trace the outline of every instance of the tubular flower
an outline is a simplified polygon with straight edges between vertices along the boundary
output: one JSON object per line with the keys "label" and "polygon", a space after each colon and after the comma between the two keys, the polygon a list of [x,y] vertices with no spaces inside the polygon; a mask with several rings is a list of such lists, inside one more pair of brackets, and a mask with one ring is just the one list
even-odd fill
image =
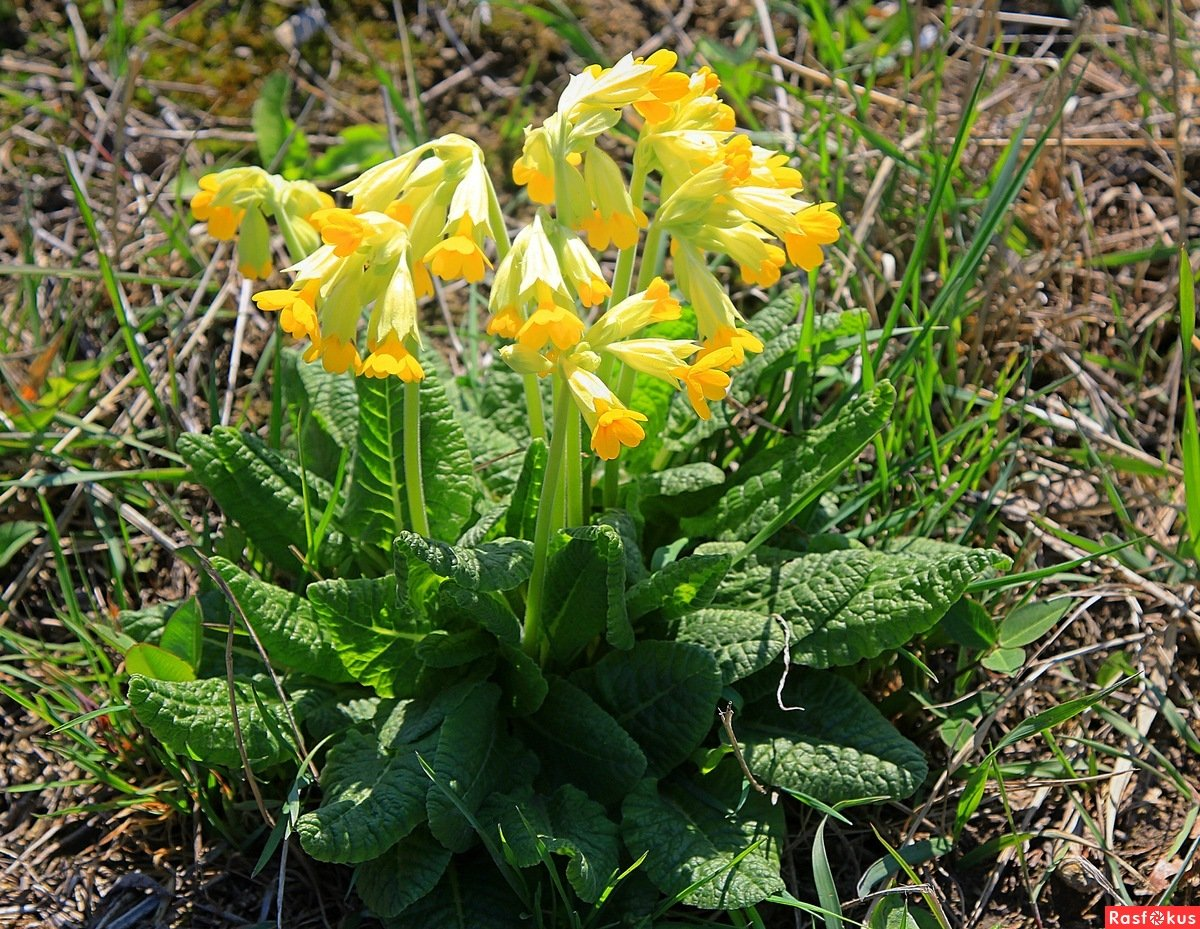
{"label": "tubular flower", "polygon": [[476,240],[470,217],[464,216],[460,221],[457,233],[437,243],[425,254],[423,261],[428,264],[432,274],[444,280],[449,280],[461,277],[469,283],[474,283],[483,280],[485,269],[493,267]]}
{"label": "tubular flower", "polygon": [[671,372],[684,383],[689,401],[697,415],[704,420],[710,419],[712,414],[708,407],[708,402],[723,400],[731,382],[731,378],[726,372],[733,364],[734,349],[728,347],[708,351],[692,365],[682,365]]}
{"label": "tubular flower", "polygon": [[238,267],[244,276],[251,279],[265,278],[271,274],[270,234],[265,218],[277,211],[277,191],[287,188],[288,182],[256,167],[239,167],[200,177],[200,189],[193,198],[191,208],[196,218],[207,223],[209,233],[221,242],[237,239]]}
{"label": "tubular flower", "polygon": [[607,249],[610,242],[622,250],[637,244],[640,229],[647,227],[647,216],[638,208],[634,207],[620,170],[615,161],[598,147],[588,154],[584,167],[584,176],[590,201],[597,205],[577,226],[587,233],[589,246],[599,251]]}
{"label": "tubular flower", "polygon": [[800,212],[796,217],[797,224],[800,228],[798,232],[785,235],[784,239],[789,257],[795,264],[807,270],[813,270],[822,263],[824,256],[821,246],[838,241],[841,219],[832,210],[835,204],[829,203],[812,204]]}
{"label": "tubular flower", "polygon": [[560,98],[558,111],[571,121],[576,121],[587,115],[590,110],[618,110],[630,104],[658,113],[654,105],[680,99],[687,91],[687,76],[681,73],[674,75],[670,73],[677,60],[677,54],[661,48],[646,59],[626,55],[610,69],[593,65],[571,79]]}
{"label": "tubular flower", "polygon": [[539,301],[536,309],[523,324],[517,334],[517,340],[523,348],[537,352],[550,342],[561,351],[577,344],[583,335],[584,324],[575,311],[552,302],[552,295],[547,291],[544,301]]}
{"label": "tubular flower", "polygon": [[636,447],[645,437],[644,429],[638,424],[647,421],[647,416],[622,405],[616,396],[596,374],[569,363],[564,366],[569,389],[592,434],[591,447],[601,459],[610,460],[617,457],[622,447]]}
{"label": "tubular flower", "polygon": [[319,287],[318,281],[310,281],[302,287],[285,290],[269,290],[260,292],[254,295],[253,300],[259,308],[265,311],[280,312],[280,325],[287,333],[295,338],[306,338],[316,343],[320,337],[319,325],[315,309]]}
{"label": "tubular flower", "polygon": [[745,352],[760,353],[764,348],[762,341],[747,329],[730,326],[720,326],[716,332],[705,340],[704,345],[697,357],[697,362],[705,359],[712,355],[718,355],[720,359],[717,366],[726,371],[745,363]]}
{"label": "tubular flower", "polygon": [[671,295],[669,286],[661,277],[653,279],[646,290],[632,295],[607,311],[589,328],[584,338],[592,346],[602,346],[628,337],[654,323],[678,319],[681,311],[680,304]]}
{"label": "tubular flower", "polygon": [[584,306],[588,307],[597,306],[612,294],[611,288],[604,279],[602,270],[596,259],[582,241],[571,234],[559,235],[558,251],[564,276]]}

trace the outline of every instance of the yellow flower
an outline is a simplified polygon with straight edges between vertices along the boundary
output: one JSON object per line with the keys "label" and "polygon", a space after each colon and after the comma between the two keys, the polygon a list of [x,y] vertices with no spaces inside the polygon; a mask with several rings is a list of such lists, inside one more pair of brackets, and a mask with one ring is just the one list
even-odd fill
{"label": "yellow flower", "polygon": [[559,238],[559,252],[562,270],[566,279],[570,284],[584,306],[591,307],[602,303],[612,292],[595,257],[583,242],[573,235],[563,229],[563,233]]}
{"label": "yellow flower", "polygon": [[707,402],[723,400],[731,382],[731,378],[726,372],[734,363],[734,349],[727,347],[709,351],[691,365],[683,365],[675,369],[672,373],[683,382],[690,402],[695,412],[701,419],[708,420],[712,415]]}
{"label": "yellow flower", "polygon": [[261,291],[253,296],[253,300],[259,308],[265,311],[280,312],[280,324],[285,331],[296,338],[308,338],[315,343],[320,340],[320,332],[315,307],[318,298],[319,282],[309,281],[299,288]]}
{"label": "yellow flower", "polygon": [[761,353],[764,344],[749,330],[732,326],[721,326],[711,335],[705,339],[704,345],[697,357],[697,363],[714,355],[720,357],[715,366],[727,371],[745,362],[745,352]]}
{"label": "yellow flower", "polygon": [[608,353],[635,370],[668,382],[678,388],[681,363],[699,350],[700,346],[688,340],[671,340],[655,338],[643,338],[611,343],[603,347],[603,351]]}
{"label": "yellow flower", "polygon": [[389,335],[383,343],[375,347],[361,364],[360,373],[364,376],[378,378],[394,376],[407,383],[419,381],[424,378],[424,371],[417,359],[410,353],[395,335]]}
{"label": "yellow flower", "polygon": [[495,313],[489,321],[486,330],[489,334],[515,340],[525,320],[516,306],[511,305]]}
{"label": "yellow flower", "polygon": [[835,205],[831,203],[812,204],[799,212],[795,218],[800,231],[785,235],[784,239],[789,258],[796,265],[807,270],[813,270],[822,263],[824,256],[821,246],[836,242],[839,237],[841,219],[832,210]]}
{"label": "yellow flower", "polygon": [[647,417],[639,412],[617,405],[611,405],[605,400],[597,398],[595,402],[597,417],[591,425],[592,433],[591,447],[602,460],[611,460],[617,457],[622,447],[636,447],[645,437],[645,431],[638,423],[647,421]]}
{"label": "yellow flower", "polygon": [[577,226],[587,233],[589,245],[599,251],[606,249],[610,242],[620,249],[630,248],[637,243],[640,229],[647,227],[647,216],[639,209],[634,207],[620,169],[612,158],[597,147],[587,155],[584,165],[584,174],[589,200],[596,207],[587,212]]}
{"label": "yellow flower", "polygon": [[522,154],[513,164],[512,175],[514,182],[527,188],[530,199],[535,203],[546,205],[554,203],[555,195],[554,172],[554,157],[550,147],[547,128],[544,126],[534,129],[527,128]]}
{"label": "yellow flower", "polygon": [[461,277],[469,283],[476,283],[484,278],[485,268],[492,268],[491,263],[484,254],[471,233],[471,220],[464,216],[460,223],[459,232],[435,244],[424,256],[422,260],[428,264],[433,274],[445,281]]}
{"label": "yellow flower", "polygon": [[400,194],[428,149],[427,144],[417,147],[402,155],[370,168],[353,180],[341,186],[338,190],[350,195],[355,212],[384,211]]}
{"label": "yellow flower", "polygon": [[613,393],[596,374],[564,361],[564,368],[569,388],[592,434],[591,447],[601,459],[610,460],[617,457],[622,447],[635,447],[644,439],[645,433],[639,423],[647,421],[647,417],[639,412],[624,407]]}
{"label": "yellow flower", "polygon": [[524,348],[535,351],[542,349],[550,341],[560,350],[572,347],[580,341],[584,328],[583,322],[573,310],[550,302],[540,302],[535,310],[523,324],[517,334],[517,339]]}
{"label": "yellow flower", "polygon": [[234,239],[246,210],[229,206],[221,205],[215,203],[220,187],[217,175],[205,175],[199,179],[200,190],[192,199],[191,208],[193,215],[199,220],[207,222],[209,234],[219,241],[229,241]]}

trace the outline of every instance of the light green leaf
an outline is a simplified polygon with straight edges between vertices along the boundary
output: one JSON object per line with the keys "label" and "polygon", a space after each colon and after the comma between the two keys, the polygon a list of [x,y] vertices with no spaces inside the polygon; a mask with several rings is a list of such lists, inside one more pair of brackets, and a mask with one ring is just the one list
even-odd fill
{"label": "light green leaf", "polygon": [[871,914],[867,924],[868,929],[941,929],[941,924],[930,911],[914,905],[905,894],[900,893],[881,898]]}
{"label": "light green leaf", "polygon": [[800,557],[779,568],[766,592],[773,594],[759,603],[765,612],[781,614],[792,626],[792,660],[818,668],[851,664],[904,645],[915,636],[932,628],[972,582],[990,568],[1008,563],[1000,554],[984,550],[942,553],[938,555],[900,554],[863,550],[844,550]]}
{"label": "light green leaf", "polygon": [[1013,647],[1009,648],[998,648],[984,655],[981,660],[982,666],[991,671],[1009,676],[1013,675],[1024,666],[1026,658],[1026,650],[1021,647]]}
{"label": "light green leaf", "polygon": [[636,479],[635,485],[642,498],[658,496],[674,496],[697,492],[721,485],[725,482],[725,474],[721,469],[707,462],[697,462],[666,469],[662,469],[639,475]]}
{"label": "light green leaf", "polygon": [[847,466],[886,423],[895,400],[895,391],[889,383],[882,381],[871,391],[854,399],[837,416],[801,437],[787,437],[752,459],[737,475],[737,481],[708,512],[681,520],[684,531],[691,536],[707,536],[724,540],[765,540],[816,499],[832,483],[843,476]]}
{"label": "light green leaf", "polygon": [[1048,601],[1037,601],[1028,603],[1013,610],[1000,624],[998,632],[998,641],[1002,648],[1011,649],[1032,644],[1059,622],[1073,603],[1072,598],[1066,597]]}
{"label": "light green leaf", "polygon": [[193,597],[180,604],[178,609],[171,613],[163,629],[159,645],[194,669],[200,667],[203,645],[203,617],[200,603],[198,598]]}
{"label": "light green leaf", "polygon": [[532,715],[515,721],[523,742],[534,751],[542,762],[542,775],[552,788],[567,783],[576,785],[602,804],[618,803],[642,776],[646,768],[646,759],[640,748],[611,715],[582,690],[561,678],[550,677],[547,694],[540,708]]}
{"label": "light green leaf", "polygon": [[[241,767],[242,761],[237,746],[226,680],[214,678],[178,682],[158,681],[136,674],[130,678],[128,689],[129,702],[138,718],[158,739],[174,752],[214,766]],[[277,763],[295,754],[283,735],[291,730],[274,688],[265,683],[236,681],[234,689],[241,733],[248,759],[252,766],[261,767]]]}
{"label": "light green leaf", "polygon": [[[358,446],[346,510],[346,525],[354,525],[356,536],[386,548],[403,527],[410,526],[404,483],[404,384],[395,378],[357,378],[356,383],[359,405]],[[420,438],[422,479],[431,531],[435,538],[456,539],[472,517],[477,491],[467,441],[438,377],[431,372],[420,382]]]}
{"label": "light green leaf", "polygon": [[619,648],[628,648],[632,643],[632,631],[625,608],[625,564],[622,544],[616,531],[608,526],[592,526],[568,530],[560,534],[566,541],[549,559],[545,582],[545,630],[550,659],[558,665],[568,665],[598,636],[606,634],[610,643]]}
{"label": "light green leaf", "polygon": [[229,586],[273,664],[332,682],[347,682],[355,679],[344,667],[334,643],[317,618],[310,604],[304,597],[254,578],[232,563],[215,555],[211,562]]}
{"label": "light green leaf", "polygon": [[355,888],[363,901],[375,915],[385,918],[398,916],[403,910],[433,890],[449,864],[451,853],[438,842],[424,826],[420,826],[380,856],[359,864],[355,870]]}
{"label": "light green leaf", "polygon": [[500,689],[491,683],[475,688],[470,697],[447,715],[441,726],[436,752],[425,756],[432,768],[437,782],[429,785],[426,802],[426,808],[430,830],[442,845],[454,852],[464,852],[474,844],[475,835],[471,824],[438,784],[455,793],[461,803],[473,814],[495,788],[506,762],[501,751],[502,734],[498,726],[497,706],[500,696]]}
{"label": "light green leaf", "polygon": [[701,646],[716,658],[724,684],[730,684],[766,667],[781,653],[785,643],[784,633],[780,623],[770,616],[744,610],[709,608],[686,615],[680,620],[675,638],[680,642],[688,642]]}
{"label": "light green leaf", "polygon": [[471,549],[426,539],[414,533],[401,531],[395,541],[395,552],[397,559],[414,559],[424,563],[436,576],[449,579],[462,588],[472,591],[500,591],[514,588],[528,580],[532,570],[532,542],[515,539],[502,539],[492,542],[485,542]]}
{"label": "light green leaf", "polygon": [[986,610],[976,601],[967,597],[962,597],[949,607],[938,626],[940,632],[957,644],[976,650],[988,649],[997,643],[997,626]]}
{"label": "light green leaf", "polygon": [[927,767],[922,751],[902,736],[849,681],[830,673],[793,670],[783,694],[783,705],[801,710],[780,710],[774,696],[745,708],[735,728],[748,766],[760,781],[803,793],[829,804],[878,796],[909,797],[926,777]]}
{"label": "light green leaf", "polygon": [[158,646],[146,643],[140,643],[131,647],[125,654],[125,664],[126,672],[131,675],[142,675],[153,680],[171,682],[194,681],[196,677],[193,666],[175,654]]}
{"label": "light green leaf", "polygon": [[735,909],[752,906],[785,888],[780,875],[780,846],[786,835],[781,806],[772,807],[768,799],[751,791],[742,804],[742,776],[735,764],[725,763],[704,778],[660,784],[648,779],[640,782],[623,803],[622,834],[627,848],[635,856],[648,852],[641,869],[665,895],[676,896],[694,884],[703,882],[683,898],[684,903],[705,909]]}
{"label": "light green leaf", "polygon": [[[281,71],[274,71],[263,81],[258,97],[252,105],[251,123],[256,139],[261,164],[268,169],[275,165],[274,170],[302,165],[307,157],[308,150],[307,139],[301,131],[292,132],[296,129],[295,123],[287,116],[291,85],[288,75]],[[277,162],[277,155],[286,143],[289,147],[283,158]]]}
{"label": "light green leaf", "polygon": [[649,577],[633,585],[627,592],[627,607],[631,620],[635,620],[654,610],[661,610],[665,619],[673,619],[705,606],[712,602],[718,586],[729,569],[732,559],[725,555],[691,555],[669,563]]}
{"label": "light green leaf", "polygon": [[[197,480],[209,490],[224,513],[241,527],[251,539],[273,563],[298,574],[302,567],[290,547],[308,553],[306,525],[315,529],[326,509],[333,491],[329,484],[311,472],[303,473],[298,465],[272,449],[255,436],[224,427],[215,427],[209,435],[185,434],[179,438],[178,450],[195,474]],[[349,543],[334,520],[335,526],[320,543],[320,565],[336,566],[349,554]]]}
{"label": "light green leaf", "polygon": [[641,641],[629,652],[611,652],[591,667],[573,675],[572,682],[586,689],[638,744],[647,757],[647,776],[661,777],[690,755],[713,725],[722,682],[716,659],[701,646],[674,642]]}
{"label": "light green leaf", "polygon": [[352,729],[344,738],[330,749],[321,777],[323,800],[319,808],[300,817],[296,827],[304,849],[317,860],[340,863],[358,863],[377,858],[410,833],[425,820],[425,799],[429,781],[417,758],[417,754],[428,755],[436,745],[436,734],[417,743],[398,746],[391,752],[383,751],[375,737]]}
{"label": "light green leaf", "polygon": [[321,581],[310,585],[306,592],[322,628],[336,650],[338,658],[350,677],[384,697],[410,695],[422,665],[415,655],[415,646],[430,630],[430,626],[415,610],[398,600],[395,577]]}

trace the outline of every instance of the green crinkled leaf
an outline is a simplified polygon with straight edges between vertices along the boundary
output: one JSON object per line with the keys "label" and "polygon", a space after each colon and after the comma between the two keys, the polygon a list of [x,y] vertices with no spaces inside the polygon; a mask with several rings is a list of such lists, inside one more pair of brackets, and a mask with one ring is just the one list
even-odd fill
{"label": "green crinkled leaf", "polygon": [[524,743],[534,751],[542,763],[542,774],[552,789],[565,783],[574,784],[603,804],[617,803],[637,782],[646,770],[646,756],[615,719],[582,690],[561,678],[551,676],[546,697],[537,712],[516,722]]}
{"label": "green crinkled leaf", "polygon": [[632,514],[622,509],[608,509],[595,520],[596,525],[610,526],[617,534],[621,543],[625,566],[625,584],[633,584],[644,579],[648,574],[643,563],[639,542],[639,527]]}
{"label": "green crinkled leaf", "polygon": [[[158,740],[175,752],[213,766],[240,767],[243,762],[238,750],[226,680],[214,678],[175,682],[159,681],[133,674],[128,685],[128,700],[138,718]],[[256,767],[269,766],[294,756],[294,750],[285,737],[291,728],[274,688],[265,683],[236,680],[234,690],[242,739],[249,763]]]}
{"label": "green crinkled leaf", "polygon": [[[521,472],[523,443],[518,441],[507,433],[496,428],[491,421],[472,413],[461,413],[460,419],[473,463],[473,468],[485,487],[495,499],[504,499],[514,493]],[[507,532],[510,536],[516,533]]]}
{"label": "green crinkled leaf", "polygon": [[498,726],[497,707],[501,691],[493,684],[486,684],[475,689],[469,698],[448,714],[442,724],[435,754],[425,757],[432,767],[436,782],[429,785],[426,807],[430,832],[446,847],[455,852],[465,852],[475,841],[474,829],[441,787],[451,790],[472,814],[493,790],[504,765],[501,749],[502,734]]}
{"label": "green crinkled leaf", "polygon": [[560,534],[566,541],[549,559],[545,581],[544,606],[544,627],[550,660],[559,665],[568,665],[598,636],[606,634],[609,641],[618,648],[628,648],[632,643],[632,630],[624,607],[625,563],[622,543],[616,531],[608,526],[592,526],[567,530]]}
{"label": "green crinkled leaf", "polygon": [[425,819],[425,801],[429,781],[416,756],[428,756],[436,747],[436,736],[430,736],[418,743],[399,746],[387,753],[373,735],[352,730],[330,749],[321,776],[323,800],[319,808],[300,817],[296,827],[304,849],[317,860],[340,863],[358,863],[377,858],[420,825]]}
{"label": "green crinkled leaf", "polygon": [[801,437],[788,437],[753,458],[737,475],[737,483],[728,489],[715,506],[703,514],[680,520],[685,532],[692,536],[707,536],[725,540],[748,540],[764,530],[777,530],[806,506],[816,500],[822,491],[844,473],[846,467],[886,423],[895,400],[895,390],[883,380],[870,392],[855,399],[833,419]]}
{"label": "green crinkled leaf", "polygon": [[511,929],[522,924],[526,910],[491,862],[482,856],[463,860],[456,858],[449,866],[438,885],[394,918],[384,920],[385,929],[498,929]]}
{"label": "green crinkled leaf", "polygon": [[665,496],[669,497],[682,494],[693,493],[721,485],[725,482],[725,474],[720,468],[708,462],[698,462],[654,471],[637,476],[635,484],[641,497]]}
{"label": "green crinkled leaf", "polygon": [[612,652],[591,667],[573,675],[572,682],[584,688],[637,742],[647,759],[647,776],[662,777],[690,755],[713,725],[722,682],[716,660],[707,650],[696,645],[673,642],[641,641],[629,652]]}
{"label": "green crinkled leaf", "polygon": [[520,642],[520,621],[506,600],[500,595],[466,590],[453,584],[445,584],[439,589],[436,610],[437,624],[448,629],[479,627],[494,635],[498,640],[514,645]]}
{"label": "green crinkled leaf", "polygon": [[904,738],[850,682],[832,673],[793,669],[783,693],[783,705],[803,710],[781,710],[773,695],[744,709],[737,722],[736,732],[749,768],[763,782],[798,791],[829,804],[875,796],[902,798],[911,795],[926,777],[927,765],[920,749]]}
{"label": "green crinkled leaf", "polygon": [[433,630],[416,645],[416,657],[427,667],[441,669],[461,667],[494,652],[497,644],[494,637],[480,629],[476,628],[455,632],[450,632],[440,629]]}
{"label": "green crinkled leaf", "polygon": [[422,665],[415,653],[415,647],[430,630],[429,625],[413,610],[398,602],[395,577],[389,575],[382,578],[320,581],[309,586],[306,592],[323,629],[335,647],[338,657],[351,679],[372,688],[381,696],[409,695]]}
{"label": "green crinkled leaf", "polygon": [[721,672],[723,683],[730,684],[766,667],[781,653],[786,641],[781,625],[772,616],[737,609],[709,608],[690,613],[679,620],[675,640],[700,645],[716,658]]}
{"label": "green crinkled leaf", "polygon": [[900,554],[863,550],[848,550],[803,556],[780,567],[776,587],[765,587],[761,608],[782,615],[792,626],[792,662],[820,668],[851,664],[901,646],[934,626],[973,580],[989,569],[1007,562],[1001,555],[985,550],[943,551],[936,555]]}
{"label": "green crinkled leaf", "polygon": [[524,716],[534,712],[540,707],[548,691],[548,684],[538,664],[518,647],[500,642],[498,654],[501,662],[498,668],[496,678],[504,693],[505,702],[502,706],[508,715]]}
{"label": "green crinkled leaf", "polygon": [[342,448],[353,449],[357,443],[358,421],[358,401],[355,379],[326,371],[322,365],[301,362],[297,353],[289,352],[293,359],[295,375],[304,392],[305,407],[314,421]]}
{"label": "green crinkled leaf", "polygon": [[568,856],[566,875],[573,889],[583,902],[595,903],[607,887],[610,878],[618,868],[620,849],[618,826],[609,819],[601,805],[573,786],[565,784],[549,798],[535,796],[528,788],[515,794],[494,795],[480,812],[480,821],[492,827],[496,838],[502,833],[519,868],[532,867],[542,861],[536,843],[540,839],[549,853]]}
{"label": "green crinkled leaf", "polygon": [[375,717],[377,735],[380,745],[386,749],[420,741],[439,727],[447,715],[468,700],[480,682],[467,680],[436,690],[433,695],[397,701],[393,704],[384,704]]}
{"label": "green crinkled leaf", "polygon": [[[355,526],[355,536],[386,548],[402,528],[410,526],[404,477],[404,443],[403,430],[404,384],[395,378],[357,378],[359,417],[357,452],[346,508],[346,524]],[[419,383],[422,480],[431,533],[437,538],[456,539],[472,517],[477,490],[465,435],[438,377],[431,372]]]}
{"label": "green crinkled leaf", "polygon": [[343,665],[333,641],[316,616],[309,602],[301,596],[257,579],[223,558],[214,555],[212,563],[229,587],[273,664],[332,682],[347,682],[355,679]]}
{"label": "green crinkled leaf", "polygon": [[[290,547],[307,553],[306,524],[314,528],[319,524],[332,494],[331,486],[313,473],[303,473],[298,465],[272,449],[255,436],[224,427],[215,427],[210,435],[186,434],[180,437],[178,450],[199,481],[208,489],[224,513],[241,527],[251,539],[273,563],[297,574],[302,567]],[[332,528],[320,542],[318,564],[337,566],[349,553],[349,542],[339,528]]]}
{"label": "green crinkled leaf", "polygon": [[355,890],[374,914],[384,918],[394,917],[433,890],[445,872],[452,853],[442,846],[423,825],[399,841],[381,856],[358,865],[355,871]]}
{"label": "green crinkled leaf", "polygon": [[742,803],[742,777],[735,764],[727,762],[705,777],[659,784],[649,779],[641,781],[623,803],[622,835],[626,846],[635,857],[647,851],[642,869],[664,894],[674,896],[700,880],[711,878],[683,899],[684,903],[705,909],[737,909],[754,905],[785,888],[780,875],[780,847],[786,833],[781,806],[772,806],[767,798],[751,791]]}
{"label": "green crinkled leaf", "polygon": [[473,591],[500,591],[515,588],[528,579],[532,570],[532,542],[515,539],[502,539],[492,542],[485,542],[474,548],[465,548],[423,538],[415,533],[401,531],[395,541],[396,559],[414,559],[424,563],[436,576],[449,579],[462,588]]}
{"label": "green crinkled leaf", "polygon": [[672,619],[706,606],[711,603],[719,584],[729,569],[732,559],[726,555],[691,555],[669,563],[649,577],[633,585],[627,592],[627,606],[631,619],[635,620],[654,610],[661,610],[665,618]]}
{"label": "green crinkled leaf", "polygon": [[504,533],[512,538],[533,539],[538,505],[541,499],[544,476],[548,458],[548,450],[544,439],[532,439],[527,449],[519,476],[510,498],[505,516]]}

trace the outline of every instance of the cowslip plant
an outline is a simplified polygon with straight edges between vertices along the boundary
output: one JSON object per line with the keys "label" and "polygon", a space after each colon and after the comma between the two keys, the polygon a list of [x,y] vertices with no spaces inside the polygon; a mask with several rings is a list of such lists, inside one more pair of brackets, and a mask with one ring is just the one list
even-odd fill
{"label": "cowslip plant", "polygon": [[[866,314],[850,312],[797,322],[801,298],[788,290],[744,320],[717,271],[728,259],[748,284],[775,285],[786,263],[815,270],[841,224],[831,204],[803,200],[800,172],[738,131],[711,72],[676,71],[674,54],[663,52],[572,76],[553,115],[527,133],[512,174],[533,208],[512,242],[480,148],[463,136],[443,136],[371,169],[342,188],[350,204],[340,208],[312,186],[241,167],[204,178],[192,208],[217,238],[238,235],[243,271],[261,276],[270,270],[265,221],[276,219],[292,257],[290,286],[255,296],[288,333],[309,342],[280,369],[293,427],[282,448],[232,428],[182,438],[179,451],[230,520],[205,559],[215,583],[190,602],[124,614],[132,709],[168,748],[214,766],[246,767],[286,785],[314,752],[321,778],[304,811],[281,798],[282,823],[315,859],[354,866],[357,894],[390,925],[512,926],[519,920],[650,924],[674,904],[733,911],[787,896],[780,871],[785,832],[780,793],[825,806],[913,794],[927,774],[923,757],[838,670],[882,661],[936,624],[976,578],[1004,563],[996,554],[914,538],[871,549],[827,530],[830,500],[852,492],[859,454],[886,423],[896,397],[889,385],[850,382],[818,427],[793,433],[795,369],[839,371],[866,334]],[[480,380],[452,380],[420,335],[418,305],[440,279],[482,284],[491,270],[488,331],[504,343]],[[759,407],[764,428],[731,425],[724,400]],[[618,251],[611,277],[600,260],[610,245]],[[628,173],[612,151],[629,151]]]}

